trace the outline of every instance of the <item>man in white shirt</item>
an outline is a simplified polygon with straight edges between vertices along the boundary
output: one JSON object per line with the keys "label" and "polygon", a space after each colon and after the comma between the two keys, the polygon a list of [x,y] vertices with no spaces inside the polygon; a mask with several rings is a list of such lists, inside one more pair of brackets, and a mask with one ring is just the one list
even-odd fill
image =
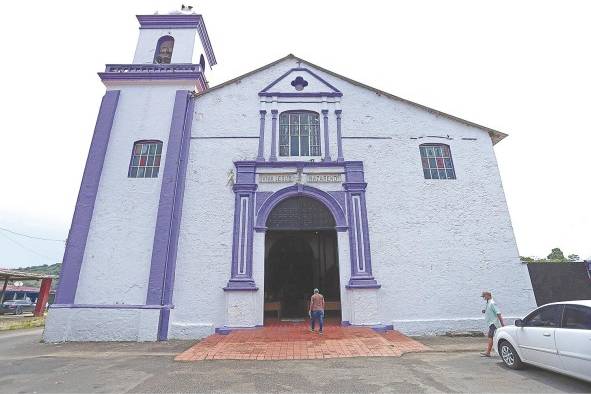
{"label": "man in white shirt", "polygon": [[486,352],[481,353],[481,357],[490,357],[493,344],[493,339],[496,329],[505,325],[499,309],[496,304],[492,298],[492,294],[488,291],[483,291],[481,297],[486,300],[486,307],[482,311],[485,315],[485,321],[487,325],[488,329],[488,344]]}

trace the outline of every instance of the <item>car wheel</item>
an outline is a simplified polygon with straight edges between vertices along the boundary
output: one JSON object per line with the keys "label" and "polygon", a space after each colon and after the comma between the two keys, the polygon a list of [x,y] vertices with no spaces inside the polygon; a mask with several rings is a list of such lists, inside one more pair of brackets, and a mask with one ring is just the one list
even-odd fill
{"label": "car wheel", "polygon": [[16,315],[21,315],[23,313],[22,308],[17,308],[15,312]]}
{"label": "car wheel", "polygon": [[503,361],[506,366],[512,369],[523,369],[523,363],[520,358],[513,346],[508,342],[508,341],[504,340],[499,343],[499,353]]}

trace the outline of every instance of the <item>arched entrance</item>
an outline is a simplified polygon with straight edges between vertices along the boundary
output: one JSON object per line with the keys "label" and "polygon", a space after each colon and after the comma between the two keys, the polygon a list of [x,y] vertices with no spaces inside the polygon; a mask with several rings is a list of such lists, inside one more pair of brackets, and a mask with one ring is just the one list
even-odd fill
{"label": "arched entrance", "polygon": [[264,293],[266,318],[298,319],[307,317],[308,300],[316,286],[325,297],[327,317],[333,316],[340,318],[340,293],[337,236],[334,216],[323,203],[313,198],[305,196],[295,196],[283,200],[274,207],[269,214],[266,222],[265,249],[265,286]]}

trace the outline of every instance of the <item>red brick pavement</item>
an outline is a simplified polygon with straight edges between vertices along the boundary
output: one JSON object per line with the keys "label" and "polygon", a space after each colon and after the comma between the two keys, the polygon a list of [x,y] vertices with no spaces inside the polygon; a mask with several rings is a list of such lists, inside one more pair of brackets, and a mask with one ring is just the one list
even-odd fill
{"label": "red brick pavement", "polygon": [[341,327],[337,325],[326,325],[322,336],[317,333],[310,333],[307,323],[283,324],[276,323],[261,328],[232,331],[229,335],[214,334],[204,339],[176,357],[176,361],[217,360],[225,359],[240,360],[270,360],[315,359],[357,357],[398,357],[407,352],[418,352],[430,350],[426,346],[396,331],[389,331],[381,334],[367,327]]}

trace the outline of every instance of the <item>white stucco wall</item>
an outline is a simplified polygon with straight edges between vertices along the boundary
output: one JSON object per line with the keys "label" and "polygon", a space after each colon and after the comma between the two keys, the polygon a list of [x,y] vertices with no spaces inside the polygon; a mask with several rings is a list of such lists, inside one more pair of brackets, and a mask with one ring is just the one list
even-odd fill
{"label": "white stucco wall", "polygon": [[[259,109],[266,108],[265,157],[269,158],[271,138],[271,110],[329,109],[331,156],[335,160],[337,153],[335,108],[342,108],[342,131],[343,142],[345,160],[363,160],[367,185],[366,193],[373,273],[382,289],[369,291],[345,289],[350,273],[348,233],[338,233],[342,319],[357,324],[393,324],[395,328],[410,334],[438,333],[483,328],[481,290],[491,290],[506,317],[521,317],[535,304],[526,268],[520,263],[492,144],[485,131],[433,113],[404,102],[388,98],[317,70],[312,70],[344,93],[340,103],[317,103],[287,99],[261,103],[257,93],[292,67],[297,67],[296,59],[290,59],[196,98],[179,240],[169,338],[200,338],[225,325],[250,326],[262,324],[264,277],[264,233],[254,233],[253,276],[259,290],[254,293],[227,293],[223,291],[230,277],[234,208],[234,194],[230,180],[235,160],[255,160],[258,151]],[[143,139],[163,140],[161,175],[166,164],[165,156],[176,89],[191,89],[190,83],[112,83],[109,89],[122,89],[104,164],[75,299],[76,304],[145,304],[155,226],[162,179],[129,179],[127,174],[133,142]],[[58,308],[50,310],[45,338],[50,341],[73,340],[155,340],[158,323],[158,309],[134,309]],[[428,142],[449,144],[457,176],[456,180],[424,180],[418,145]],[[290,184],[261,184],[258,191],[274,191]],[[343,190],[339,184],[313,184],[324,191]],[[331,172],[343,172],[337,166]]]}
{"label": "white stucco wall", "polygon": [[163,146],[160,170],[161,175],[166,164],[165,158],[176,89],[182,87],[166,86],[125,85],[121,87],[121,91],[103,167],[76,293],[75,300],[76,304],[145,304],[156,218],[160,195],[162,177],[154,178],[127,178],[133,143],[138,140],[153,139],[163,141]]}
{"label": "white stucco wall", "polygon": [[102,341],[157,341],[157,331],[153,328],[158,326],[159,309],[112,309],[78,308],[69,309],[63,308],[51,308],[46,320],[43,338],[44,342],[89,341],[97,342]]}
{"label": "white stucco wall", "polygon": [[[343,139],[345,160],[363,160],[368,184],[366,193],[370,234],[373,274],[382,286],[376,296],[378,307],[375,319],[408,333],[438,333],[450,330],[483,329],[481,290],[491,290],[505,316],[520,317],[535,305],[529,279],[520,262],[490,137],[484,131],[354,85],[312,68],[314,72],[342,91],[342,129],[344,137],[386,137],[382,139]],[[255,160],[257,153],[258,139],[204,138],[217,137],[258,136],[260,102],[257,93],[289,69],[297,66],[295,59],[288,59],[272,67],[199,97],[196,104],[181,228],[174,297],[175,308],[171,314],[171,337],[191,337],[204,335],[225,324],[226,297],[222,290],[230,276],[234,195],[227,181],[235,160]],[[457,175],[457,180],[424,180],[418,146],[425,142],[445,143],[450,146]],[[347,237],[339,235],[341,285],[345,286],[349,277],[348,243],[340,242]],[[261,292],[264,287],[260,246],[255,243],[254,260],[255,280]],[[336,159],[336,131],[335,104],[329,104],[331,156]],[[267,111],[264,155],[269,158],[271,137],[271,105],[262,104]],[[279,103],[278,110],[305,109],[318,104]],[[354,314],[352,300],[343,310],[343,321]],[[343,288],[342,301],[356,298]],[[428,134],[447,138],[427,138]],[[267,183],[260,190],[271,188]],[[289,185],[275,185],[277,189]]]}

